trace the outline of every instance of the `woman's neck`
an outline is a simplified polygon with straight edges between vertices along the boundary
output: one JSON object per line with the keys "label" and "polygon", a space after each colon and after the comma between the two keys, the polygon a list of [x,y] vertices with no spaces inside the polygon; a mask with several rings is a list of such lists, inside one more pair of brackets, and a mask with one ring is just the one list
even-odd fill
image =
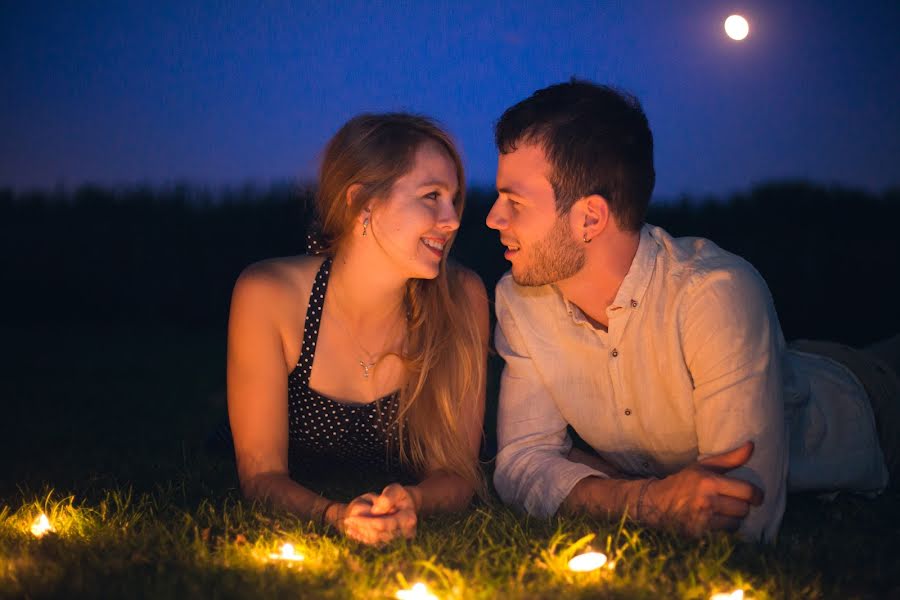
{"label": "woman's neck", "polygon": [[329,294],[336,303],[343,317],[351,328],[364,327],[391,322],[404,312],[403,304],[406,288],[407,279],[397,275],[395,270],[381,260],[379,253],[362,251],[351,244],[347,247],[338,249],[333,260],[329,282]]}

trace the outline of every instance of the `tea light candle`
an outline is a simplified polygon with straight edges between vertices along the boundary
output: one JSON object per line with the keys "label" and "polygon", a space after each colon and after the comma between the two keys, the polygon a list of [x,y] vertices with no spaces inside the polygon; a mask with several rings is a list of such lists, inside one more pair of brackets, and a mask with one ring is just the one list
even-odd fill
{"label": "tea light candle", "polygon": [[437,597],[429,592],[425,584],[420,582],[413,585],[412,589],[402,590],[398,590],[395,595],[396,600],[437,600]]}
{"label": "tea light candle", "polygon": [[600,568],[607,563],[607,556],[599,552],[587,552],[574,557],[568,562],[569,569],[576,572],[589,572]]}
{"label": "tea light candle", "polygon": [[34,536],[39,538],[43,536],[47,533],[54,530],[46,514],[43,513],[35,519],[30,528],[31,532]]}

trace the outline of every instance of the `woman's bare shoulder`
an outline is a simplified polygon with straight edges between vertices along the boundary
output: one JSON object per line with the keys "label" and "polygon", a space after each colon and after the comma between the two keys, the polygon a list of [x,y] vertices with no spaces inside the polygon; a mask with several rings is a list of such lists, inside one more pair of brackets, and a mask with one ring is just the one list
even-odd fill
{"label": "woman's bare shoulder", "polygon": [[262,303],[273,303],[272,308],[278,307],[282,302],[287,302],[291,307],[296,307],[299,298],[307,297],[311,290],[316,273],[323,260],[320,256],[299,255],[266,259],[249,265],[240,273],[234,288],[234,297],[247,297],[253,304]]}

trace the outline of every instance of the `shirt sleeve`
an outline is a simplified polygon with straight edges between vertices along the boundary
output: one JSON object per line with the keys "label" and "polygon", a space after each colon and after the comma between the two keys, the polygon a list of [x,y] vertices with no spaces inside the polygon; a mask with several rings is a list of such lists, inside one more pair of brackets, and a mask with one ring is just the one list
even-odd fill
{"label": "shirt sleeve", "polygon": [[746,464],[728,473],[732,477],[751,482],[762,489],[765,497],[761,506],[751,508],[738,533],[744,539],[773,541],[777,534],[785,508],[788,461],[788,438],[783,406],[782,363],[785,351],[783,338],[769,291],[763,278],[747,263],[736,269],[719,270],[699,275],[689,291],[680,326],[685,360],[693,381],[693,397],[699,459],[731,450],[749,441],[754,441],[754,452]]}
{"label": "shirt sleeve", "polygon": [[495,333],[495,347],[506,363],[501,378],[498,418],[498,452],[494,477],[495,488],[503,501],[538,517],[548,517],[553,515],[578,482],[588,476],[607,478],[606,474],[579,463],[574,463],[566,458],[572,443],[567,431],[567,424],[539,375],[528,352],[516,322],[516,315],[507,298],[501,280],[496,293],[497,326]]}

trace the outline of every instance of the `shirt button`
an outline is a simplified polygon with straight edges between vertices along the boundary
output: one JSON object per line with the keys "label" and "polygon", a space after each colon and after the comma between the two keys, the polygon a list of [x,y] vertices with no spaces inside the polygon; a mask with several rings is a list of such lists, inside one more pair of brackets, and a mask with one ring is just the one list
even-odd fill
{"label": "shirt button", "polygon": [[611,356],[615,358],[616,357],[617,357],[619,353],[618,353],[617,349],[613,348],[611,352]]}
{"label": "shirt button", "polygon": [[631,303],[632,308],[636,308],[638,306],[638,302],[632,298]]}
{"label": "shirt button", "polygon": [[624,413],[626,416],[630,416],[632,412],[630,408],[626,408],[624,412]]}

